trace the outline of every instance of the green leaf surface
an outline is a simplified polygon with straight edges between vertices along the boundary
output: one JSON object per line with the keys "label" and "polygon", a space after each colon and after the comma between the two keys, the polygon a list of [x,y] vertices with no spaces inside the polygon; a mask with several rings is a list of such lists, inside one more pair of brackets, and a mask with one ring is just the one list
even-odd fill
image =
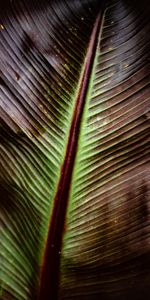
{"label": "green leaf surface", "polygon": [[150,152],[150,124],[149,120],[150,98],[150,19],[150,5],[148,0],[138,1],[113,0],[105,1],[88,0],[36,1],[6,1],[0,4],[0,220],[1,225],[0,268],[0,296],[2,300],[68,300],[74,299],[101,300],[149,299],[150,287],[150,168],[149,162]]}

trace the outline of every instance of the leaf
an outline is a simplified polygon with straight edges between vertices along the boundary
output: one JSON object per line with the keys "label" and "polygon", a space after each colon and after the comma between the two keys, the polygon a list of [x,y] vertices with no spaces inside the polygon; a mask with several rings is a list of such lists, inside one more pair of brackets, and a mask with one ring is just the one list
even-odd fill
{"label": "leaf", "polygon": [[150,43],[149,39],[150,25],[149,17],[150,9],[149,2],[114,0],[106,1],[78,0],[54,1],[6,1],[0,4],[0,75],[0,140],[1,154],[0,158],[1,232],[1,300],[12,299],[18,300],[29,299],[49,300],[62,299],[109,299],[149,299],[150,283],[150,224],[149,171],[149,130],[150,68],[149,63]]}

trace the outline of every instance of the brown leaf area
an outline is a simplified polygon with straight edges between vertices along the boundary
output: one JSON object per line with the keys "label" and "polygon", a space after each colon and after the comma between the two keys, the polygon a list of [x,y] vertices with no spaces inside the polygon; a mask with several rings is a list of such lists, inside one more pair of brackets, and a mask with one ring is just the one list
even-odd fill
{"label": "brown leaf area", "polygon": [[[74,289],[69,289],[69,286],[76,286],[75,296],[71,298],[76,299],[77,295],[82,295],[83,299],[104,299],[108,300],[137,299],[135,300],[149,299],[150,267],[150,202],[149,165],[144,165],[139,169],[128,171],[126,183],[122,183],[126,177],[120,176],[117,183],[121,188],[104,193],[104,197],[98,200],[104,202],[97,212],[93,212],[89,213],[89,221],[84,224],[88,229],[87,236],[85,234],[75,255],[69,260],[65,256],[65,262],[66,278],[68,273],[70,279],[66,285],[67,289],[63,287],[61,295],[62,299],[67,299],[67,294],[72,293]],[[95,287],[92,295],[89,294],[94,285]],[[114,188],[115,181],[112,181],[111,183]],[[137,172],[137,176],[132,175]],[[95,225],[95,219],[98,219]],[[85,285],[86,289],[84,290]]]}
{"label": "brown leaf area", "polygon": [[97,62],[95,69],[92,95],[89,105],[89,117],[85,124],[85,134],[83,138],[86,144],[80,147],[79,153],[83,153],[83,157],[77,154],[78,170],[73,182],[75,186],[72,198],[74,206],[68,215],[68,235],[64,240],[64,245],[73,243],[71,247],[64,246],[62,269],[62,280],[61,299],[86,299],[123,300],[127,299],[148,300],[150,293],[150,171],[150,129],[149,125],[150,77],[149,55],[150,51],[149,32],[150,28],[149,17],[149,4],[145,0],[145,6],[139,1],[109,1],[104,20],[103,28],[99,44]]}

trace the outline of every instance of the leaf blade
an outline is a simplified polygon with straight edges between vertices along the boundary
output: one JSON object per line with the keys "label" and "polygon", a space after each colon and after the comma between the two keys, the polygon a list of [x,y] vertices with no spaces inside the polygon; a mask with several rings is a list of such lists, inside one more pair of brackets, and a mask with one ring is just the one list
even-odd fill
{"label": "leaf blade", "polygon": [[[106,9],[105,22],[100,34],[100,54],[97,48],[97,55],[81,127],[77,155],[72,184],[64,238],[64,247],[61,254],[62,266],[61,265],[62,278],[60,290],[60,299],[96,299],[100,297],[110,299],[129,298],[132,294],[134,299],[147,299],[147,291],[149,287],[149,206],[148,189],[149,133],[148,101],[149,97],[149,79],[148,56],[149,42],[148,33],[149,27],[148,12],[140,4],[121,1],[109,1]],[[3,299],[14,296],[14,299],[32,299],[37,297],[38,279],[34,276],[37,269],[38,275],[43,259],[43,253],[47,237],[48,226],[54,204],[54,200],[67,147],[67,141],[74,108],[74,101],[96,9],[92,15],[89,11],[90,2],[66,2],[61,5],[59,1],[54,5],[50,2],[51,19],[42,20],[49,14],[42,6],[34,10],[31,4],[21,6],[30,21],[30,26],[36,34],[33,39],[32,30],[28,32],[26,21],[20,13],[18,3],[11,10],[11,15],[6,11],[7,18],[13,20],[10,27],[14,27],[13,22],[18,30],[14,35],[19,46],[19,38],[23,39],[24,79],[17,85],[13,77],[19,82],[18,72],[12,73],[14,67],[13,40],[8,29],[6,35],[2,30],[4,49],[8,54],[6,45],[11,47],[7,77],[3,77],[1,85],[9,107],[5,112],[5,105],[1,114],[3,121],[1,129],[1,169],[2,205],[4,228],[3,253]],[[52,43],[49,55],[47,47],[49,27],[51,32],[50,39]],[[21,242],[29,231],[28,241],[22,250]],[[13,255],[16,266],[9,261],[8,248]],[[21,25],[20,30],[14,18],[14,8],[17,12],[17,19]],[[45,31],[43,35],[46,41],[39,39],[38,31],[43,32],[43,25]],[[30,64],[33,68],[29,75],[26,69]],[[34,256],[34,249],[38,249],[39,253]],[[53,51],[59,56],[55,61]],[[42,7],[42,19],[38,18]],[[71,27],[69,35],[67,30],[70,23]],[[74,44],[67,42],[68,36]],[[10,113],[11,109],[15,115],[15,119]],[[22,279],[19,283],[19,274],[22,274]],[[83,31],[82,22],[86,23]],[[27,38],[22,31],[27,31]],[[66,39],[62,36],[63,31],[66,35]],[[21,66],[20,62],[16,61],[16,65]],[[82,43],[80,51],[77,46]],[[70,70],[70,62],[74,63]],[[129,286],[126,284],[130,277]],[[26,100],[29,95],[29,104]],[[4,203],[7,197],[8,203]]]}

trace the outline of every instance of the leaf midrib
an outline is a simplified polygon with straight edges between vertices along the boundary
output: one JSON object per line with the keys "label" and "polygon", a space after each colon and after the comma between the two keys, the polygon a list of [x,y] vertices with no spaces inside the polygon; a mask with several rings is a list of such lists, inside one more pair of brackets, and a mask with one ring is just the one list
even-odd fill
{"label": "leaf midrib", "polygon": [[71,181],[77,149],[79,135],[81,122],[87,93],[89,87],[89,83],[93,67],[96,50],[98,42],[99,30],[101,23],[102,18],[102,14],[100,12],[96,19],[91,36],[85,59],[81,76],[79,83],[77,95],[75,101],[74,110],[71,124],[69,133],[68,140],[64,162],[61,169],[60,176],[54,200],[54,205],[51,217],[46,245],[41,274],[39,293],[38,299],[41,300],[58,299],[59,276],[61,247],[65,224],[65,220],[70,188]]}

